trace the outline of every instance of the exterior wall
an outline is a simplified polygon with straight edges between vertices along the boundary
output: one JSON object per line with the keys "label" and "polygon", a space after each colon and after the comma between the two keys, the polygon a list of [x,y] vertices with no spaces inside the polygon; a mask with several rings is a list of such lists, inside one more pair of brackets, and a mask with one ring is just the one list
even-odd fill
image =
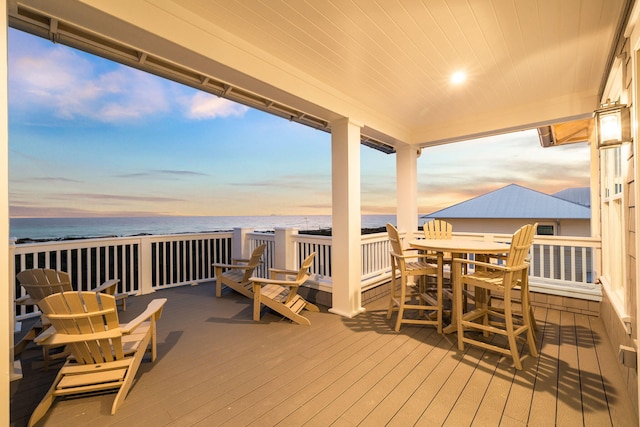
{"label": "exterior wall", "polygon": [[[617,307],[607,288],[603,286],[603,298],[600,304],[600,315],[610,344],[615,354],[623,345],[638,350],[636,343],[638,337],[637,330],[638,323],[636,293],[637,281],[636,272],[637,268],[636,251],[637,238],[636,234],[635,183],[636,171],[635,164],[637,152],[638,131],[636,126],[631,125],[635,132],[634,137],[626,156],[622,161],[622,167],[626,173],[624,177],[623,204],[623,217],[624,261],[625,269],[624,273],[625,281],[624,289],[625,307]],[[637,90],[634,76],[639,72],[634,70],[634,56],[637,69],[639,55],[636,51],[640,46],[638,34],[638,29],[633,29],[634,35],[621,41],[618,47],[618,56],[621,60],[622,77],[613,75],[616,73],[615,66],[610,76],[610,80],[602,101],[620,99],[621,103],[625,103],[632,107],[632,122],[638,122],[638,115],[633,100]],[[638,373],[637,368],[629,368],[618,362],[618,367],[625,381],[630,396],[635,405],[636,414],[639,410],[638,399]],[[601,170],[599,175],[600,181],[604,178]],[[630,325],[628,329],[625,325],[625,319]],[[604,186],[599,182],[599,189]],[[604,210],[604,204],[599,202]],[[630,29],[634,26],[632,22]]]}
{"label": "exterior wall", "polygon": [[537,222],[540,224],[551,224],[555,226],[557,235],[562,236],[589,237],[591,236],[590,220],[579,220],[575,219],[554,221],[543,219],[490,219],[482,218],[478,219],[470,218],[441,218],[452,224],[453,232],[472,232],[485,233],[512,234],[523,225],[528,223]]}
{"label": "exterior wall", "polygon": [[[611,345],[616,355],[621,344],[635,349],[634,339],[628,335],[623,323],[605,291],[603,294],[603,298],[600,304],[600,317],[604,326],[608,338]],[[636,369],[626,367],[619,363],[618,364],[621,374],[627,386],[627,390],[632,401],[635,405],[636,413],[638,413],[638,374]]]}
{"label": "exterior wall", "polygon": [[[637,150],[638,138],[634,138],[633,149],[629,150],[629,157],[627,161],[626,198],[627,202],[625,223],[627,227],[625,231],[627,237],[625,245],[627,249],[626,253],[627,261],[626,265],[627,289],[632,325],[638,325],[637,300],[637,267],[636,246],[637,242],[636,229],[636,196],[636,178],[637,170],[635,166],[637,159]],[[635,369],[621,367],[627,386],[635,406],[637,415],[640,409],[638,390],[639,381],[637,365]],[[626,67],[628,77],[626,83],[629,96],[628,103],[634,107],[636,118],[638,114],[634,99],[637,93],[633,89],[633,56],[634,52],[627,43],[626,47],[629,52]],[[636,327],[632,327],[632,336],[624,335],[625,346],[638,349],[635,344],[638,339],[638,331]]]}

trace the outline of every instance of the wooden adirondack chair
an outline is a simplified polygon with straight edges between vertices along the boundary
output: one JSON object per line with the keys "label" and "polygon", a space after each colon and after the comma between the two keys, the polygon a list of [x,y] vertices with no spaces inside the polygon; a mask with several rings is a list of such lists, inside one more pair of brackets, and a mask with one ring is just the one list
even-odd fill
{"label": "wooden adirondack chair", "polygon": [[213,264],[216,281],[216,297],[222,297],[222,285],[226,286],[247,297],[252,299],[254,298],[252,284],[250,280],[256,268],[260,263],[267,244],[262,244],[254,249],[249,259],[233,259],[231,264],[223,264],[217,263]]}
{"label": "wooden adirondack chair", "polygon": [[[468,274],[462,274],[454,278],[454,285],[458,287],[465,285],[472,286],[476,289],[476,308],[463,316],[462,309],[462,293],[455,290],[458,340],[458,350],[464,350],[464,342],[511,356],[517,369],[521,371],[522,365],[516,340],[520,335],[525,334],[530,354],[534,357],[538,356],[534,334],[526,276],[528,272],[527,256],[533,242],[536,226],[529,223],[514,233],[508,255],[498,263],[493,263],[456,258],[453,262],[475,266],[475,272]],[[484,335],[492,332],[505,336],[508,341],[508,348],[500,347],[464,334],[468,330],[482,331]],[[521,286],[521,311],[516,311],[511,297],[516,286]],[[490,294],[493,290],[503,295],[503,304],[499,307],[492,307]],[[522,320],[517,319],[516,314],[520,314]],[[461,269],[454,269],[457,273]]]}
{"label": "wooden adirondack chair", "polygon": [[[37,268],[20,271],[16,276],[21,285],[25,290],[27,294],[15,300],[18,305],[38,305],[40,301],[50,295],[61,292],[73,291],[69,273],[52,269]],[[19,355],[36,336],[50,325],[46,317],[41,317],[32,327],[30,331],[14,346],[14,356]],[[115,296],[117,301],[123,305],[123,309],[126,309],[126,300],[127,294],[116,294],[117,285],[119,282],[119,278],[106,281],[98,287],[92,290],[92,292],[110,294]],[[54,355],[49,354],[50,346],[43,346],[44,369],[48,369],[49,361],[65,357],[67,353],[61,353]]]}
{"label": "wooden adirondack chair", "polygon": [[[436,289],[429,288],[424,284],[410,285],[408,279],[412,277],[419,282],[430,276],[435,276],[439,275],[438,266],[429,262],[433,256],[426,254],[420,254],[413,250],[407,250],[403,249],[399,233],[395,226],[387,223],[386,227],[391,247],[391,284],[390,299],[387,314],[387,319],[391,318],[393,311],[398,311],[395,327],[395,331],[399,331],[402,323],[426,325],[432,325],[436,326],[438,333],[442,333],[443,298],[442,281],[438,279]],[[415,311],[419,313],[417,318],[406,318],[405,314],[408,310]],[[428,316],[423,316],[423,312],[435,313],[435,319]],[[397,276],[399,272],[400,280],[398,285]]]}
{"label": "wooden adirondack chair", "polygon": [[[16,276],[22,287],[24,287],[28,294],[15,300],[17,304],[28,305],[37,305],[40,300],[52,294],[60,292],[73,291],[69,273],[51,269],[38,268],[20,271]],[[103,292],[114,296],[119,279],[112,279],[105,282],[93,290],[95,292]]]}
{"label": "wooden adirondack chair", "polygon": [[[297,293],[298,288],[310,277],[309,269],[311,268],[316,253],[314,252],[305,259],[298,271],[292,270],[270,269],[270,278],[251,277],[250,281],[253,283],[254,305],[254,313],[253,317],[255,321],[259,321],[261,316],[261,303],[273,310],[299,324],[310,325],[310,320],[298,313],[305,309],[311,311],[318,312],[320,308],[308,302]],[[278,279],[278,276],[284,276],[284,279]]]}
{"label": "wooden adirondack chair", "polygon": [[37,344],[50,345],[66,345],[71,355],[58,373],[51,387],[33,413],[29,421],[29,426],[36,424],[46,413],[57,396],[71,395],[118,389],[110,414],[115,413],[126,397],[139,366],[149,346],[151,346],[151,361],[156,360],[156,322],[160,317],[166,298],[152,300],[144,312],[125,325],[119,324],[115,297],[110,295],[74,291],[53,294],[40,301],[40,308],[53,325],[36,339]]}
{"label": "wooden adirondack chair", "polygon": [[446,221],[440,220],[433,220],[428,222],[423,225],[423,231],[426,239],[452,239],[452,225]]}

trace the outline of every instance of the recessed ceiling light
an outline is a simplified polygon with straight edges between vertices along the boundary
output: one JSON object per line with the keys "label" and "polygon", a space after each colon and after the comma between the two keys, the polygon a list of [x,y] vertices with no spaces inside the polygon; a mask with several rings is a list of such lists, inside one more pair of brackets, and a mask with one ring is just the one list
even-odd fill
{"label": "recessed ceiling light", "polygon": [[462,71],[456,71],[451,77],[451,83],[456,84],[460,84],[466,80],[466,74]]}

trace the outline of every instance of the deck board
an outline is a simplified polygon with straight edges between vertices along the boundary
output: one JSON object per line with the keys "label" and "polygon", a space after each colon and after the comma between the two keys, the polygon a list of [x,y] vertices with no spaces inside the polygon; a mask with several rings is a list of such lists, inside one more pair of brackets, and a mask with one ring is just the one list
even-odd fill
{"label": "deck board", "polygon": [[[590,328],[594,335],[594,341],[597,353],[598,361],[601,374],[600,380],[597,376],[593,376],[593,386],[598,390],[601,386],[605,391],[607,408],[613,425],[618,426],[638,426],[638,420],[625,404],[617,404],[628,400],[628,394],[624,388],[619,386],[622,381],[621,373],[616,368],[617,361],[616,357],[610,349],[610,345],[606,336],[602,322],[595,318],[589,318]],[[598,381],[603,381],[600,385]],[[598,411],[594,407],[593,411]]]}
{"label": "deck board", "polygon": [[581,382],[578,367],[577,340],[575,322],[575,314],[568,312],[561,312],[560,321],[561,320],[559,358],[564,362],[559,365],[558,372],[559,381],[558,390],[559,393],[566,393],[563,399],[558,399],[557,404],[557,412],[556,423],[559,425],[579,425],[583,423],[582,406],[582,394],[578,392],[571,392],[568,390],[580,390]]}
{"label": "deck board", "polygon": [[482,408],[484,397],[488,391],[494,373],[499,363],[498,355],[491,355],[486,351],[473,370],[462,392],[456,398],[455,404],[446,418],[444,425],[451,426],[470,425],[475,420],[477,412]]}
{"label": "deck board", "polygon": [[[539,359],[528,357],[523,360],[523,371],[518,371],[511,368],[511,375],[506,376],[506,372],[511,364],[508,359],[503,360],[505,367],[496,371],[496,376],[502,378],[504,373],[503,387],[508,389],[501,392],[506,393],[506,399],[501,416],[511,421],[516,425],[527,425],[533,401],[534,385],[536,383],[539,366]],[[538,320],[538,329],[536,332],[537,347],[539,354],[544,343],[544,319],[547,314],[547,310],[539,307],[535,309],[534,315]],[[528,349],[524,344],[520,349],[520,354],[528,354]]]}
{"label": "deck board", "polygon": [[602,383],[603,380],[598,362],[598,357],[588,317],[584,315],[576,315],[576,323],[578,343],[578,359],[580,363],[580,378],[582,401],[582,408],[584,416],[585,425],[610,425],[611,421],[608,411],[604,411],[598,410],[606,400],[606,395]]}
{"label": "deck board", "polygon": [[[561,361],[558,357],[560,353],[560,311],[548,310],[545,318],[542,322],[538,322],[539,328],[541,328],[541,335],[540,340],[541,344],[540,351],[536,366],[536,375],[533,387],[533,392],[530,412],[528,422],[531,425],[555,425],[556,421],[557,405],[557,398],[563,394],[558,394],[558,385],[559,365]],[[565,393],[576,393],[578,390],[566,390]]]}
{"label": "deck board", "polygon": [[[456,335],[442,336],[432,326],[403,326],[398,334],[392,330],[394,318],[386,320],[386,299],[373,302],[363,314],[349,320],[326,312],[303,312],[311,321],[311,326],[296,325],[271,312],[265,312],[260,323],[252,321],[251,300],[230,292],[217,300],[212,284],[161,290],[152,295],[129,298],[128,311],[120,314],[123,322],[137,315],[154,296],[169,298],[158,326],[158,360],[154,363],[143,362],[131,392],[115,416],[109,414],[114,395],[109,394],[72,399],[57,399],[40,426],[200,426],[331,425],[337,426],[476,425],[553,425],[558,421],[594,426],[611,425],[638,425],[599,318],[536,308],[539,329],[537,335],[541,358],[525,358],[523,371],[515,371],[510,358],[466,344],[464,354],[457,350]],[[44,373],[40,351],[33,346],[22,355],[24,378],[11,384],[11,426],[23,426],[52,381],[59,364]]]}

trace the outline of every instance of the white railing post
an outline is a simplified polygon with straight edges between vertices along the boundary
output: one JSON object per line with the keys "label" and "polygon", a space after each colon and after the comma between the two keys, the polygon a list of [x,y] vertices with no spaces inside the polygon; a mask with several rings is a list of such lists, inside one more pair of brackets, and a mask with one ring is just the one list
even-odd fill
{"label": "white railing post", "polygon": [[292,236],[298,234],[298,230],[290,228],[276,228],[275,231],[274,244],[275,248],[274,261],[274,268],[283,269],[289,269],[291,270],[299,268],[296,264],[295,255],[296,255],[295,246]]}
{"label": "white railing post", "polygon": [[247,235],[255,230],[251,228],[234,228],[233,231],[232,246],[232,258],[237,259],[245,259],[250,257],[248,239]]}
{"label": "white railing post", "polygon": [[150,236],[142,236],[140,239],[140,243],[139,247],[140,249],[138,273],[139,281],[139,291],[141,295],[148,294],[155,292],[152,281],[152,244]]}
{"label": "white railing post", "polygon": [[10,238],[9,244],[9,248],[8,281],[9,307],[7,313],[10,313],[9,325],[10,329],[9,334],[9,363],[10,381],[21,379],[23,377],[21,365],[20,361],[14,362],[14,349],[15,343],[14,336],[16,324],[15,319],[16,321],[15,288],[15,282],[16,278],[15,267],[15,238]]}

